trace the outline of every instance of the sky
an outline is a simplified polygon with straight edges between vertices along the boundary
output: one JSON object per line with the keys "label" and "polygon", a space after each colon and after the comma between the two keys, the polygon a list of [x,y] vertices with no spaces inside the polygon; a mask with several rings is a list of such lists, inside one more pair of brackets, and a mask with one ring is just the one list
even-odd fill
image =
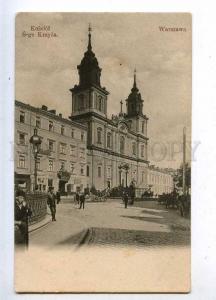
{"label": "sky", "polygon": [[[16,95],[17,100],[39,107],[44,104],[67,117],[71,114],[71,94],[69,89],[79,82],[77,68],[87,48],[89,23],[91,23],[92,31],[92,46],[102,70],[101,83],[110,93],[108,100],[108,115],[117,114],[120,110],[120,101],[123,100],[124,104],[123,108],[126,112],[125,100],[129,94],[133,84],[134,69],[137,69],[137,85],[144,101],[144,114],[148,116],[149,157],[150,163],[161,167],[178,167],[182,160],[182,133],[184,125],[187,130],[187,159],[190,160],[191,102],[191,87],[192,83],[191,74],[191,14],[175,14],[115,13],[19,13],[16,18],[16,65],[15,69]],[[57,37],[38,37],[36,31],[31,31],[31,26],[45,26],[50,26],[48,33],[56,33]],[[184,32],[168,31],[160,31],[159,26],[185,28]],[[27,33],[34,33],[34,37],[27,37]]]}

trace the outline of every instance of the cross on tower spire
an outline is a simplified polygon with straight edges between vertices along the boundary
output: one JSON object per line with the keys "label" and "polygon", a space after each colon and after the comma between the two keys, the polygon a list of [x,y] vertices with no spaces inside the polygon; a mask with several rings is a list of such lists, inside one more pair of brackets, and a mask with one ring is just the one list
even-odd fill
{"label": "cross on tower spire", "polygon": [[89,22],[88,33],[89,31],[88,36],[88,50],[90,51],[92,49],[91,42],[91,32],[92,30],[91,25]]}
{"label": "cross on tower spire", "polygon": [[124,111],[122,109],[123,103],[122,99],[120,102],[121,107],[120,112],[121,113]]}
{"label": "cross on tower spire", "polygon": [[134,83],[133,87],[136,88],[136,67],[134,70]]}

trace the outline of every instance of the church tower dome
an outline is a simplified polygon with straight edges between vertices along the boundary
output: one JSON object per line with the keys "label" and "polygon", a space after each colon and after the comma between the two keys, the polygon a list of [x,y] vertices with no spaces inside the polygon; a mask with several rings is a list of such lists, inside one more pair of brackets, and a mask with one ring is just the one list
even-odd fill
{"label": "church tower dome", "polygon": [[94,52],[92,51],[91,38],[91,28],[89,25],[88,42],[87,50],[84,54],[84,56],[77,68],[79,72],[79,86],[82,87],[89,87],[93,85],[100,87],[101,87],[100,80],[101,73],[101,69],[99,66],[98,61],[96,57]]}
{"label": "church tower dome", "polygon": [[131,92],[126,100],[127,109],[127,113],[128,117],[137,116],[142,116],[143,114],[143,104],[144,100],[142,100],[142,98],[138,88],[137,89],[136,76],[136,68],[134,71],[134,81],[133,86],[131,90]]}
{"label": "church tower dome", "polygon": [[79,75],[79,83],[70,90],[72,94],[72,112],[71,116],[73,119],[80,120],[80,116],[84,116],[87,114],[96,114],[105,117],[107,116],[107,97],[109,93],[105,88],[106,87],[101,87],[100,79],[102,70],[99,66],[98,61],[95,54],[92,50],[91,39],[91,28],[89,25],[88,34],[88,42],[87,51],[85,52],[80,64],[77,67]]}

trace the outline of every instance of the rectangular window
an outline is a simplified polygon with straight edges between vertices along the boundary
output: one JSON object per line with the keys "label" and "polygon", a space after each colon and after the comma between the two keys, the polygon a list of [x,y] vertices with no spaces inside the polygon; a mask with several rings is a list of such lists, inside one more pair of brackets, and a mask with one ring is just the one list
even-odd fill
{"label": "rectangular window", "polygon": [[49,121],[49,131],[53,131],[54,127],[53,126],[53,122],[51,121]]}
{"label": "rectangular window", "polygon": [[48,141],[49,151],[53,152],[54,150],[54,142],[50,140]]}
{"label": "rectangular window", "polygon": [[20,112],[20,123],[25,123],[25,112],[21,111]]}
{"label": "rectangular window", "polygon": [[60,144],[60,154],[66,154],[66,145],[61,143]]}
{"label": "rectangular window", "polygon": [[75,132],[73,128],[71,132],[71,137],[74,138],[75,136]]}
{"label": "rectangular window", "polygon": [[79,154],[80,152],[80,158],[85,158],[85,149],[81,148],[80,149]]}
{"label": "rectangular window", "polygon": [[80,171],[81,175],[84,175],[84,169],[82,165]]}
{"label": "rectangular window", "polygon": [[108,167],[107,170],[107,178],[111,178],[111,167]]}
{"label": "rectangular window", "polygon": [[21,133],[19,135],[19,144],[24,145],[25,145],[25,134]]}
{"label": "rectangular window", "polygon": [[64,125],[61,125],[61,135],[64,135],[65,129]]}
{"label": "rectangular window", "polygon": [[19,168],[25,168],[25,156],[24,155],[20,155],[19,158],[18,164]]}
{"label": "rectangular window", "polygon": [[85,133],[81,132],[81,141],[84,141],[84,134]]}
{"label": "rectangular window", "polygon": [[107,147],[110,148],[111,148],[111,133],[108,133],[107,136]]}
{"label": "rectangular window", "polygon": [[87,177],[91,176],[88,174],[90,174],[90,170],[88,165],[87,166],[86,173]]}
{"label": "rectangular window", "polygon": [[101,128],[97,128],[97,142],[98,144],[102,144],[102,129]]}
{"label": "rectangular window", "polygon": [[52,159],[49,159],[49,171],[53,171],[54,163]]}
{"label": "rectangular window", "polygon": [[70,155],[75,156],[76,156],[76,146],[72,145],[70,145]]}
{"label": "rectangular window", "polygon": [[36,117],[36,127],[39,128],[41,127],[41,121],[40,117]]}
{"label": "rectangular window", "polygon": [[101,167],[99,165],[98,170],[98,177],[101,177]]}
{"label": "rectangular window", "polygon": [[73,175],[74,173],[74,163],[72,161],[70,164],[70,170]]}

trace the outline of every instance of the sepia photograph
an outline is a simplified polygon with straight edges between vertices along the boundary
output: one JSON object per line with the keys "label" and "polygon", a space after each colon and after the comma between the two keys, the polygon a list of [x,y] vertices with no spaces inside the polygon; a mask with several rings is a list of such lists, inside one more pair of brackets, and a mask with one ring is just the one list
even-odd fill
{"label": "sepia photograph", "polygon": [[15,291],[22,293],[168,293],[189,293],[191,288],[191,164],[195,158],[198,144],[191,142],[192,52],[192,16],[188,13],[23,13],[16,14],[15,35],[14,172],[14,215]]}

